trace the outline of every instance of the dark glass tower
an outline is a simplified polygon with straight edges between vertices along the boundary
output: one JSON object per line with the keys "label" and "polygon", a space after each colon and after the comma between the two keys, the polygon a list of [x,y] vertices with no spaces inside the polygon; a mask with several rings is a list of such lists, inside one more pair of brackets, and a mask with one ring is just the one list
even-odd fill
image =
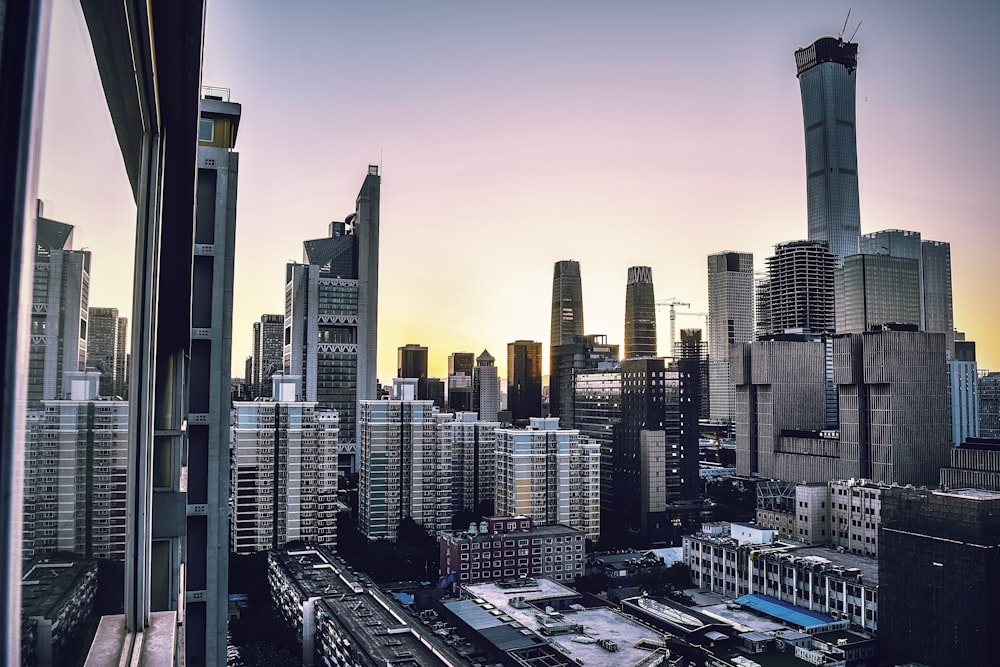
{"label": "dark glass tower", "polygon": [[508,406],[515,424],[519,422],[527,423],[529,417],[542,417],[542,343],[534,341],[519,340],[508,344],[507,382],[508,386]]}
{"label": "dark glass tower", "polygon": [[404,378],[417,379],[417,400],[428,400],[428,348],[417,344],[408,344],[397,349],[397,377]]}
{"label": "dark glass tower", "polygon": [[555,263],[553,281],[550,350],[565,342],[572,342],[574,336],[583,336],[584,330],[582,292],[580,266],[577,261],[563,260]]}
{"label": "dark glass tower", "polygon": [[855,96],[858,45],[831,37],[823,37],[811,45],[794,52],[803,108],[807,179],[808,225],[808,240],[827,240],[831,252],[837,257],[837,266],[841,265],[844,257],[857,253],[860,233],[860,215],[858,187]]}
{"label": "dark glass tower", "polygon": [[633,358],[655,357],[657,349],[655,302],[651,268],[647,266],[635,266],[628,269],[626,296],[624,354],[625,359]]}

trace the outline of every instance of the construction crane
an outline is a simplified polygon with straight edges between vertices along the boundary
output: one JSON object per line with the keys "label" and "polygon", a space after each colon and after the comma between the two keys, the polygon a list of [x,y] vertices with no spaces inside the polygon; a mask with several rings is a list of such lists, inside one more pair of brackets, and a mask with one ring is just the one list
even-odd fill
{"label": "construction crane", "polygon": [[676,317],[675,306],[681,306],[690,308],[691,304],[672,297],[670,298],[655,301],[655,306],[669,306],[669,325],[670,347],[670,356],[674,357],[675,337],[675,329]]}

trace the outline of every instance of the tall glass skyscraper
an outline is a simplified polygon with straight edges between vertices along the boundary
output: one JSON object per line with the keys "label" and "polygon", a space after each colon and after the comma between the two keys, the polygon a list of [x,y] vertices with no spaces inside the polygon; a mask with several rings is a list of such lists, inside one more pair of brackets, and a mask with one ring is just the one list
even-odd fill
{"label": "tall glass skyscraper", "polygon": [[843,257],[857,253],[860,230],[860,214],[858,186],[855,101],[856,93],[857,44],[825,36],[809,46],[796,51],[795,56],[803,109],[807,176],[808,240],[827,240],[831,252],[837,256],[837,266],[843,265]]}
{"label": "tall glass skyscraper", "polygon": [[563,260],[555,263],[553,280],[551,322],[550,350],[566,342],[572,342],[573,336],[582,336],[584,332],[581,275],[579,262],[572,260]]}
{"label": "tall glass skyscraper", "polygon": [[647,266],[634,266],[629,268],[626,291],[624,358],[655,357],[657,348],[655,302],[651,268]]}

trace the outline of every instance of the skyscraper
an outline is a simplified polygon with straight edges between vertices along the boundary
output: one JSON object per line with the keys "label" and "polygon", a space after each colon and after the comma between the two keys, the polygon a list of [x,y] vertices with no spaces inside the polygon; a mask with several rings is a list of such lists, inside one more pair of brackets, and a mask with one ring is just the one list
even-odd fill
{"label": "skyscraper", "polygon": [[94,369],[100,372],[100,381],[99,392],[100,396],[110,397],[115,395],[117,383],[116,370],[118,366],[119,332],[117,308],[108,308],[90,307],[88,315],[87,356],[87,368]]}
{"label": "skyscraper", "polygon": [[480,421],[496,421],[499,409],[499,382],[494,358],[486,349],[477,357],[473,381],[474,385],[473,406],[478,412]]}
{"label": "skyscraper", "polygon": [[128,317],[118,316],[117,343],[116,361],[115,374],[115,388],[114,395],[127,400],[129,396],[130,350],[130,345],[128,329]]}
{"label": "skyscraper", "polygon": [[572,399],[571,390],[573,366],[558,358],[559,353],[565,355],[567,351],[560,346],[572,343],[584,334],[582,290],[579,262],[571,260],[564,260],[555,262],[553,276],[550,329],[549,403],[551,415],[563,417],[563,427],[572,426],[566,422],[573,417],[565,404]]}
{"label": "skyscraper", "polygon": [[655,301],[651,268],[647,266],[633,266],[628,269],[626,293],[624,358],[655,357],[657,348]]}
{"label": "skyscraper", "polygon": [[754,327],[754,291],[753,258],[751,253],[744,252],[723,251],[708,256],[708,372],[709,414],[711,419],[734,421],[735,392],[730,377],[728,356],[730,344],[747,342],[753,339]]}
{"label": "skyscraper", "polygon": [[300,378],[279,375],[273,377],[272,399],[234,403],[233,456],[232,475],[233,501],[230,546],[233,553],[244,554],[283,547],[287,542],[297,540],[335,547],[338,479],[337,459],[338,415],[333,411],[316,410],[316,402],[301,401]]}
{"label": "skyscraper", "polygon": [[87,355],[87,330],[90,270],[90,252],[72,250],[73,226],[38,216],[36,227],[36,243],[32,297],[31,332],[28,377],[28,408],[40,408],[42,400],[61,399],[63,378],[66,371],[84,371]]}
{"label": "skyscraper", "polygon": [[286,265],[286,305],[284,324],[283,374],[302,376],[305,400],[317,402],[320,408],[337,410],[340,417],[340,438],[345,454],[356,446],[356,422],[357,400],[376,399],[376,374],[380,180],[377,165],[370,165],[356,201],[355,211],[342,222],[330,222],[328,237],[303,242],[304,263]]}
{"label": "skyscraper", "polygon": [[781,334],[791,331],[818,333],[830,333],[834,331],[835,321],[834,271],[837,258],[829,252],[826,241],[793,241],[775,245],[775,254],[767,259],[767,280],[760,284],[759,299],[767,305],[758,311],[758,335]]}
{"label": "skyscraper", "polygon": [[551,353],[549,405],[549,415],[560,417],[560,423],[565,428],[575,428],[574,403],[575,405],[574,382],[577,373],[582,370],[596,368],[609,368],[617,365],[619,361],[619,345],[608,344],[606,335],[592,335],[565,337],[562,343],[552,348]]}
{"label": "skyscraper", "polygon": [[834,273],[835,291],[836,331],[840,333],[861,333],[881,324],[905,324],[920,326],[921,316],[919,268],[917,260],[876,254],[857,254],[845,258],[842,266],[837,268]]}
{"label": "skyscraper", "polygon": [[975,342],[969,341],[955,341],[955,357],[948,362],[950,380],[949,384],[951,400],[952,442],[957,446],[969,439],[980,437],[979,384]]}
{"label": "skyscraper", "polygon": [[456,352],[448,356],[448,395],[447,402],[449,409],[456,412],[473,410],[473,370],[475,366],[475,354],[470,352]]}
{"label": "skyscraper", "polygon": [[529,418],[542,416],[542,344],[535,341],[519,340],[508,344],[508,358],[507,363],[508,407],[515,423],[526,423]]}
{"label": "skyscraper", "polygon": [[824,36],[811,45],[794,52],[800,87],[804,122],[807,187],[808,239],[812,241],[826,241],[839,267],[845,257],[857,253],[860,233],[860,211],[858,181],[855,95],[858,44]]}
{"label": "skyscraper", "polygon": [[397,348],[397,378],[409,378],[417,380],[417,400],[429,400],[427,384],[428,376],[428,351],[427,347],[413,343]]}
{"label": "skyscraper", "polygon": [[280,314],[263,314],[258,322],[254,322],[253,353],[253,378],[246,378],[247,384],[252,386],[252,394],[255,398],[259,396],[270,397],[273,389],[271,378],[276,372],[280,372],[283,364],[282,357],[283,348],[284,316]]}

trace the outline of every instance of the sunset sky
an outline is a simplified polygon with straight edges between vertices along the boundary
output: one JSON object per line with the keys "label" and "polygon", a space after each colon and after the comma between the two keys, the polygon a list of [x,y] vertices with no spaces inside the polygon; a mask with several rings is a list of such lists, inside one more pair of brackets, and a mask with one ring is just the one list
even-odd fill
{"label": "sunset sky", "polygon": [[[378,376],[386,382],[395,374],[396,347],[413,342],[430,347],[430,375],[444,376],[449,352],[490,350],[505,375],[506,343],[520,338],[543,341],[547,359],[553,262],[566,258],[581,262],[586,330],[622,343],[626,271],[632,265],[651,265],[657,297],[690,301],[693,313],[707,310],[706,255],[724,249],[752,251],[758,271],[775,243],[806,238],[803,127],[793,52],[820,37],[837,34],[853,5],[846,36],[858,29],[857,124],[862,233],[897,227],[951,243],[956,327],[977,343],[979,367],[1000,370],[1000,299],[997,295],[1000,253],[1000,80],[996,72],[995,32],[1000,24],[1000,4],[993,2],[584,2],[264,2],[208,0],[203,84],[231,89],[231,101],[242,103],[232,374],[242,376],[254,319],[283,310],[284,264],[302,259],[302,241],[326,235],[327,223],[350,213],[369,162],[382,165]],[[91,305],[130,310],[135,210],[77,1],[56,0],[52,23],[40,190],[46,216],[75,225],[75,246],[93,251]],[[660,310],[660,353],[667,354],[667,308]],[[703,317],[678,314],[678,326],[704,326]]]}

